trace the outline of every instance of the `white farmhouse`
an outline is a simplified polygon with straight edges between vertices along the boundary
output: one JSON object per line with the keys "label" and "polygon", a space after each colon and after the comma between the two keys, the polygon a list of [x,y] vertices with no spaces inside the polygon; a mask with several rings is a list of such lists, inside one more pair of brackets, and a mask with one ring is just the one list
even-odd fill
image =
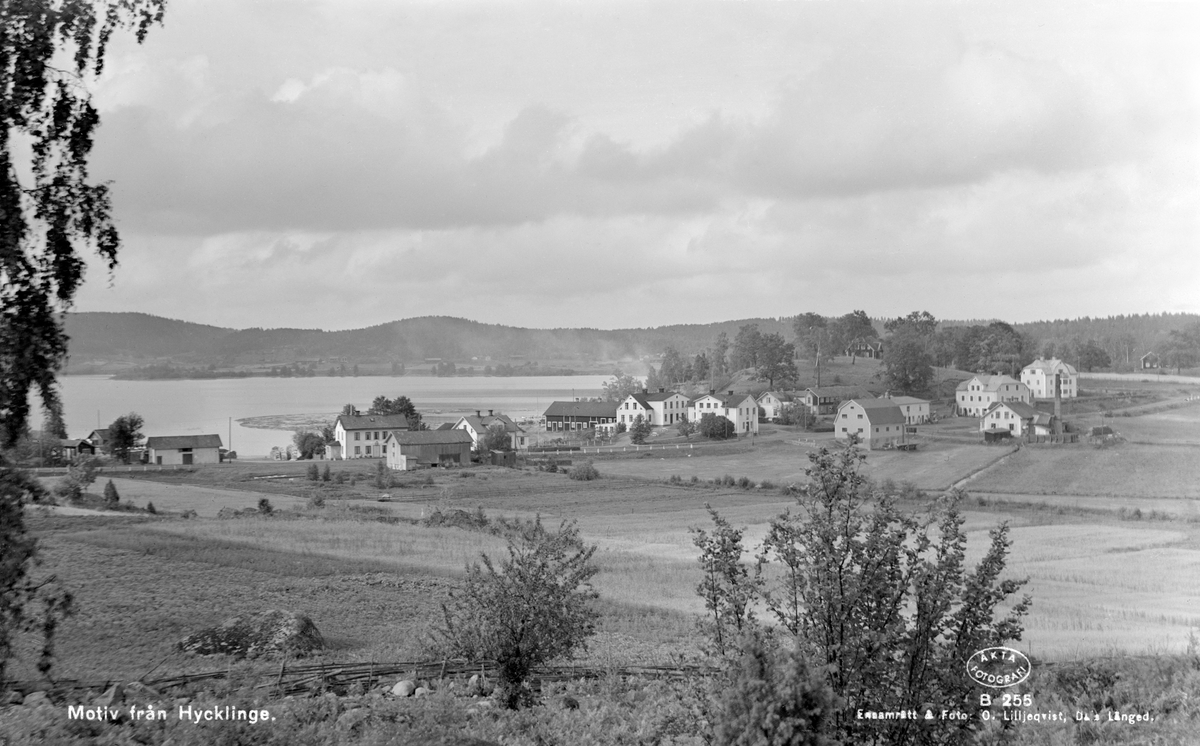
{"label": "white farmhouse", "polygon": [[1021,437],[1027,434],[1038,435],[1050,435],[1052,419],[1050,414],[1038,410],[1031,405],[1019,402],[997,402],[989,407],[980,421],[980,432],[1008,432],[1013,437]]}
{"label": "white farmhouse", "polygon": [[758,434],[758,403],[750,393],[736,394],[731,390],[724,394],[719,394],[712,390],[707,394],[697,397],[691,401],[688,416],[690,421],[699,423],[704,414],[712,414],[725,417],[733,423],[737,435]]}
{"label": "white farmhouse", "polygon": [[892,446],[906,442],[906,421],[900,407],[891,399],[874,399],[848,400],[839,405],[834,420],[836,440],[847,440],[852,437],[857,437],[862,445],[871,450]]}
{"label": "white farmhouse", "polygon": [[385,441],[390,431],[409,431],[410,424],[404,415],[349,415],[343,414],[338,417],[334,427],[335,438],[339,447],[340,459],[371,458],[382,458],[387,456]]}
{"label": "white farmhouse", "polygon": [[888,395],[887,398],[900,407],[907,424],[920,424],[927,423],[930,419],[930,401],[910,396],[894,396]]}
{"label": "white farmhouse", "polygon": [[517,424],[509,416],[502,414],[495,414],[493,410],[488,410],[488,415],[484,416],[479,409],[474,416],[461,417],[451,428],[465,430],[470,434],[472,442],[472,448],[478,449],[479,438],[494,426],[503,428],[509,435],[511,449],[516,450],[525,449],[529,445],[527,432]]}
{"label": "white farmhouse", "polygon": [[1007,375],[979,375],[959,384],[956,390],[956,399],[957,413],[961,415],[981,417],[993,403],[1016,401],[1028,404],[1032,403],[1032,394],[1026,385]]}
{"label": "white farmhouse", "polygon": [[757,401],[759,409],[759,416],[765,419],[773,421],[779,417],[785,407],[790,404],[790,398],[777,392],[772,391],[768,391],[761,394],[757,397]]}
{"label": "white farmhouse", "polygon": [[1048,359],[1037,359],[1023,369],[1021,373],[1021,382],[1027,386],[1035,399],[1055,399],[1054,380],[1057,373],[1061,382],[1061,395],[1063,399],[1078,397],[1078,384],[1079,376],[1077,370],[1072,366],[1056,358]]}
{"label": "white farmhouse", "polygon": [[690,401],[687,396],[676,392],[669,392],[660,387],[658,392],[650,393],[644,388],[641,393],[632,394],[619,404],[617,411],[617,422],[631,425],[639,414],[650,424],[657,427],[668,426],[681,422],[688,414]]}

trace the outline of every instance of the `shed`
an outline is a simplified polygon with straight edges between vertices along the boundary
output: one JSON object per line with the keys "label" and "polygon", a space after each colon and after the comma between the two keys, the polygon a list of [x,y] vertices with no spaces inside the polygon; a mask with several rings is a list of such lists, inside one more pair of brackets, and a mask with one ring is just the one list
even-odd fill
{"label": "shed", "polygon": [[220,450],[223,444],[218,434],[205,434],[203,435],[168,436],[154,436],[147,438],[146,445],[149,462],[160,465],[176,465],[213,464],[220,463]]}
{"label": "shed", "polygon": [[411,470],[423,467],[458,465],[468,465],[471,460],[472,439],[470,433],[461,429],[450,430],[391,431],[384,442],[388,467],[395,470]]}

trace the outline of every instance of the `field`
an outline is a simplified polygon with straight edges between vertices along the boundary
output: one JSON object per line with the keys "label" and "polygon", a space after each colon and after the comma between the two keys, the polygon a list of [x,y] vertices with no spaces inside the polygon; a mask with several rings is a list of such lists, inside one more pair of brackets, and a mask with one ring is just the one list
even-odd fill
{"label": "field", "polygon": [[1144,498],[1200,498],[1200,451],[1190,446],[1128,444],[1104,449],[1084,445],[1072,448],[1026,447],[970,481],[968,488],[980,492],[1090,496],[1120,496],[1136,500]]}

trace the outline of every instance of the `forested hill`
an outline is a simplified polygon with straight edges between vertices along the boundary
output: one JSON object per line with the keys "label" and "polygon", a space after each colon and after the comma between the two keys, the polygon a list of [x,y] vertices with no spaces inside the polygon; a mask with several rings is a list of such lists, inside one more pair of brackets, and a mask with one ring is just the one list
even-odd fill
{"label": "forested hill", "polygon": [[309,329],[228,329],[134,313],[89,313],[68,314],[65,327],[70,339],[70,370],[77,373],[112,363],[164,363],[218,367],[336,360],[373,363],[418,363],[433,357],[453,361],[491,358],[496,362],[527,361],[616,361],[660,353],[669,344],[688,354],[705,349],[724,331],[732,341],[741,325],[757,324],[762,332],[780,332],[791,338],[790,320],[746,319],[718,323],[615,330],[583,329],[534,329],[488,324],[451,317],[424,317],[402,320],[362,329],[329,332]]}

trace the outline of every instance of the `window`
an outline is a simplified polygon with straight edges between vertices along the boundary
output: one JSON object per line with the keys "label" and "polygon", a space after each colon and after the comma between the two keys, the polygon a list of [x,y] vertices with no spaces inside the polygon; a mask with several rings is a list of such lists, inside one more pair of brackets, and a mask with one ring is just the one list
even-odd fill
{"label": "window", "polygon": [[857,417],[859,419],[863,419],[863,414],[858,414]]}
{"label": "window", "polygon": [[[354,439],[358,442],[361,438],[361,433],[359,432],[355,432],[354,435]],[[356,453],[358,452],[356,446]]]}
{"label": "window", "polygon": [[354,451],[356,456],[361,455],[361,446],[355,446],[355,447]]}

